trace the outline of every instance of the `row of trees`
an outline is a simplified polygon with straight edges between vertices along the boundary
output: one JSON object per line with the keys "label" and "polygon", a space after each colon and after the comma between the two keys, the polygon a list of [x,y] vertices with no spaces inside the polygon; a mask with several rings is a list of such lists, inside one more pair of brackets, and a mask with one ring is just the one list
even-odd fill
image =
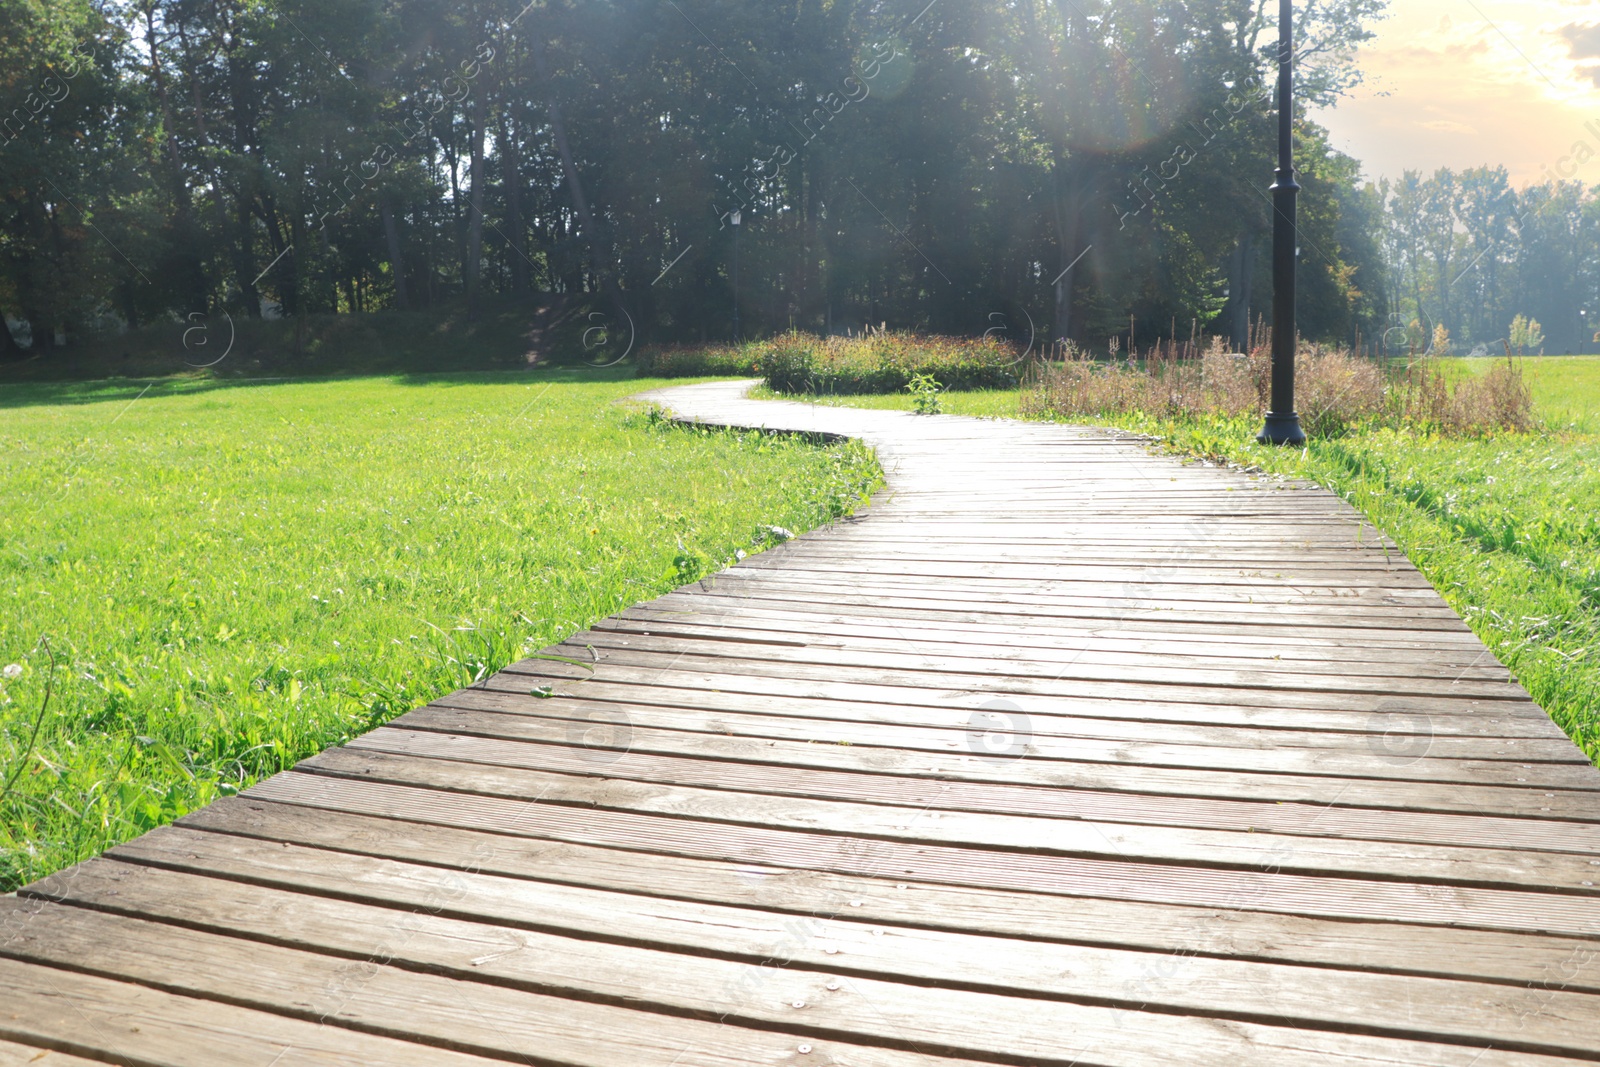
{"label": "row of trees", "polygon": [[[655,340],[728,337],[737,305],[747,334],[789,327],[833,330],[880,322],[957,333],[1029,329],[1096,343],[1133,329],[1141,341],[1203,325],[1241,336],[1271,297],[1264,283],[1274,152],[1271,76],[1277,37],[1268,0],[581,0],[0,0],[0,309],[16,329],[0,330],[0,356],[89,329],[197,314],[375,310],[505,294],[535,304],[548,294],[610,302]],[[1384,271],[1379,235],[1391,202],[1358,188],[1358,166],[1301,121],[1303,323],[1310,335],[1347,339],[1382,328],[1403,282]],[[1303,6],[1302,84],[1309,103],[1329,102],[1359,79],[1350,57],[1386,0],[1313,0]]]}
{"label": "row of trees", "polygon": [[1526,344],[1527,331],[1512,329],[1517,317],[1527,315],[1543,325],[1542,344],[1554,351],[1581,351],[1593,345],[1600,318],[1600,189],[1588,189],[1580,182],[1550,181],[1518,191],[1512,188],[1505,167],[1484,167],[1458,172],[1444,168],[1427,178],[1410,171],[1398,182],[1382,182],[1368,193],[1381,206],[1387,292],[1395,323],[1417,323],[1430,332],[1443,325],[1448,331],[1458,352],[1480,346],[1499,351],[1505,341],[1518,348]]}

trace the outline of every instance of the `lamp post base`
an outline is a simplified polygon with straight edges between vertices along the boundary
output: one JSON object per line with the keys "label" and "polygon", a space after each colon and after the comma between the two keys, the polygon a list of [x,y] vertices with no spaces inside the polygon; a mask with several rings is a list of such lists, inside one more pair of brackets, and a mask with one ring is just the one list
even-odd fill
{"label": "lamp post base", "polygon": [[1266,416],[1265,426],[1257,437],[1257,441],[1262,444],[1302,446],[1306,440],[1297,412],[1286,415],[1270,413]]}

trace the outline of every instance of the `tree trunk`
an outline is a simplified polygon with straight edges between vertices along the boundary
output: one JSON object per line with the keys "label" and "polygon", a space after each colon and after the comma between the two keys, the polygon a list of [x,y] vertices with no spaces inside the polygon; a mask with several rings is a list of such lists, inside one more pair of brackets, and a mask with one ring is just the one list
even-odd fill
{"label": "tree trunk", "polygon": [[242,192],[236,202],[237,228],[237,238],[233,245],[234,269],[247,315],[251,318],[261,318],[261,296],[256,284],[261,268],[255,265],[251,227],[251,207],[249,199]]}
{"label": "tree trunk", "polygon": [[125,280],[119,284],[117,292],[122,308],[122,313],[127,325],[130,330],[137,330],[141,324],[141,319],[133,282],[131,278]]}
{"label": "tree trunk", "polygon": [[403,310],[409,309],[410,303],[407,292],[406,277],[401,240],[390,197],[386,195],[381,198],[382,223],[384,230],[393,281],[396,306]]}
{"label": "tree trunk", "polygon": [[422,228],[425,236],[423,269],[424,291],[422,298],[425,306],[430,307],[436,306],[440,299],[439,286],[440,261],[439,240],[439,229],[442,212],[439,199],[438,183],[436,179],[437,155],[435,142],[431,137],[427,142],[427,170],[430,180],[427,194],[421,205],[427,216]]}
{"label": "tree trunk", "polygon": [[294,223],[291,217],[289,235],[285,236],[275,211],[269,203],[264,205],[271,250],[274,258],[268,277],[279,279],[276,286],[279,297],[280,313],[287,316],[298,315],[302,310],[298,283],[299,269],[297,261],[301,258],[292,247],[295,239]]}
{"label": "tree trunk", "polygon": [[1230,301],[1228,315],[1230,346],[1235,352],[1244,352],[1249,349],[1250,307],[1253,296],[1253,277],[1255,233],[1248,230],[1239,236],[1231,256],[1230,273]]}
{"label": "tree trunk", "polygon": [[472,96],[469,162],[471,184],[465,269],[464,276],[467,291],[468,319],[474,321],[478,318],[480,305],[481,268],[485,194],[484,181],[485,108],[483,98],[483,86],[475,84]]}
{"label": "tree trunk", "polygon": [[170,98],[170,89],[161,57],[154,5],[145,10],[145,33],[150,59],[151,80],[156,92],[166,136],[164,146],[168,164],[174,210],[172,229],[177,270],[177,287],[186,312],[207,312],[208,288],[199,252],[200,232],[194,220],[188,182],[178,148],[175,115]]}
{"label": "tree trunk", "polygon": [[450,215],[451,234],[453,241],[452,250],[456,257],[463,285],[466,281],[467,265],[465,259],[466,240],[462,225],[461,208],[461,192],[459,184],[459,154],[455,141],[454,122],[446,124],[447,135],[441,139],[441,149],[451,188]]}
{"label": "tree trunk", "polygon": [[799,161],[800,169],[797,179],[803,189],[804,205],[803,223],[804,231],[801,279],[801,315],[808,325],[820,317],[826,331],[831,326],[828,302],[822,280],[821,199],[823,172],[822,162],[802,153]]}
{"label": "tree trunk", "polygon": [[326,302],[326,311],[330,314],[338,314],[338,280],[333,273],[334,256],[332,252],[327,227],[318,227],[318,237],[321,248],[321,257],[317,281],[325,296]]}
{"label": "tree trunk", "polygon": [[[562,165],[564,177],[589,246],[591,269],[597,284],[603,288],[617,307],[621,308],[621,295],[608,268],[609,258],[604,247],[605,243],[595,224],[580,176],[575,165],[565,125],[562,109],[552,93],[549,104],[552,134]],[[548,85],[549,81],[542,53],[536,46],[531,51],[537,77]]]}
{"label": "tree trunk", "polygon": [[[225,169],[218,164],[212,172],[212,179],[216,192],[211,201],[215,218],[216,240],[220,247],[230,248],[235,258],[235,270],[239,269],[238,250],[230,242],[228,216],[223,194]],[[190,104],[195,124],[197,139],[202,152],[208,155],[212,145],[204,105],[200,93],[201,79],[193,77],[190,81]],[[246,279],[240,278],[241,296],[249,305],[247,312],[250,317],[260,318],[260,298],[255,295],[253,285],[247,292],[243,284]],[[185,55],[192,52],[190,42],[180,22],[178,29],[180,44]],[[223,284],[222,302],[226,304],[225,282]],[[218,51],[214,49],[211,56],[214,60]],[[248,256],[242,261],[248,266]]]}
{"label": "tree trunk", "polygon": [[0,313],[0,363],[15,362],[26,358],[27,353],[18,343],[12,334],[3,313]]}
{"label": "tree trunk", "polygon": [[[235,203],[238,230],[234,247],[234,269],[247,315],[258,319],[261,314],[261,296],[257,286],[262,271],[272,262],[256,264],[252,238],[251,215],[258,190],[247,173],[241,175]],[[228,45],[225,53],[232,113],[232,149],[238,159],[250,159],[255,142],[255,110],[258,100],[252,76],[252,64],[237,54],[238,38]],[[261,190],[261,216],[268,221],[269,242],[275,256],[282,251],[280,232],[276,224],[269,194]],[[294,303],[292,294],[279,301],[285,309]],[[284,269],[280,262],[273,270]]]}
{"label": "tree trunk", "polygon": [[24,320],[28,326],[30,339],[28,352],[32,355],[39,355],[49,346],[53,331],[49,324],[49,316],[38,307],[24,307]]}
{"label": "tree trunk", "polygon": [[[60,281],[62,273],[72,270],[72,266],[58,206],[53,204],[48,207],[46,215],[56,275]],[[50,302],[55,308],[44,333],[35,332],[33,336],[33,347],[37,350],[47,343],[53,342],[57,348],[66,345],[69,332],[69,324],[66,319],[67,312],[58,296]],[[76,333],[77,321],[71,324],[71,332]]]}
{"label": "tree trunk", "polygon": [[1079,248],[1081,227],[1080,192],[1077,186],[1079,177],[1058,153],[1053,165],[1055,221],[1060,255],[1060,271],[1054,283],[1054,305],[1053,334],[1057,341],[1074,340],[1076,323],[1073,318],[1073,299],[1076,270],[1085,250]]}
{"label": "tree trunk", "polygon": [[501,135],[501,158],[507,199],[512,289],[519,297],[531,292],[530,264],[524,248],[527,228],[523,212],[521,190],[521,154],[515,138],[517,132],[509,115],[502,120]]}

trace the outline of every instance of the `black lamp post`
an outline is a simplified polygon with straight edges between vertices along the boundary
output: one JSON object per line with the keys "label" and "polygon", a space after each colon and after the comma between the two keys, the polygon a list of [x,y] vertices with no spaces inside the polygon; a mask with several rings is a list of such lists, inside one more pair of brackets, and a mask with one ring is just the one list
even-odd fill
{"label": "black lamp post", "polygon": [[739,263],[738,254],[741,213],[738,209],[731,212],[729,220],[733,228],[732,243],[732,266],[731,275],[733,302],[733,332],[735,344],[740,341],[739,298]]}
{"label": "black lamp post", "polygon": [[1300,187],[1295,180],[1293,162],[1293,23],[1292,0],[1280,0],[1279,89],[1279,164],[1272,189],[1274,212],[1273,247],[1274,301],[1273,310],[1271,390],[1271,406],[1257,440],[1264,444],[1301,445],[1305,440],[1294,400],[1296,346],[1297,198]]}

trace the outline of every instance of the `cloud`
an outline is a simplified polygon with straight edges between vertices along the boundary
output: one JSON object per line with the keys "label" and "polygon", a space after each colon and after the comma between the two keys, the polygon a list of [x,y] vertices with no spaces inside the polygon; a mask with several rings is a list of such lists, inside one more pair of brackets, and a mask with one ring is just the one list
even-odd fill
{"label": "cloud", "polygon": [[1572,23],[1559,30],[1561,36],[1567,40],[1571,56],[1575,60],[1580,61],[1579,68],[1581,72],[1592,80],[1596,87],[1600,89],[1600,63],[1593,62],[1600,59],[1600,24],[1592,25],[1583,25]]}
{"label": "cloud", "polygon": [[[1368,175],[1398,176],[1403,170],[1505,164],[1517,185],[1541,181],[1539,164],[1563,157],[1600,104],[1600,4],[1595,0],[1479,0],[1476,5],[1461,5],[1458,0],[1409,0],[1390,5],[1390,17],[1379,26],[1379,36],[1361,49],[1361,62],[1371,75],[1368,85],[1322,116],[1339,147],[1361,160]],[[1599,157],[1588,164],[1584,178],[1593,181],[1600,173]]]}
{"label": "cloud", "polygon": [[1574,23],[1561,28],[1560,33],[1568,42],[1572,57],[1580,60],[1585,59],[1600,58],[1600,24],[1585,26]]}

